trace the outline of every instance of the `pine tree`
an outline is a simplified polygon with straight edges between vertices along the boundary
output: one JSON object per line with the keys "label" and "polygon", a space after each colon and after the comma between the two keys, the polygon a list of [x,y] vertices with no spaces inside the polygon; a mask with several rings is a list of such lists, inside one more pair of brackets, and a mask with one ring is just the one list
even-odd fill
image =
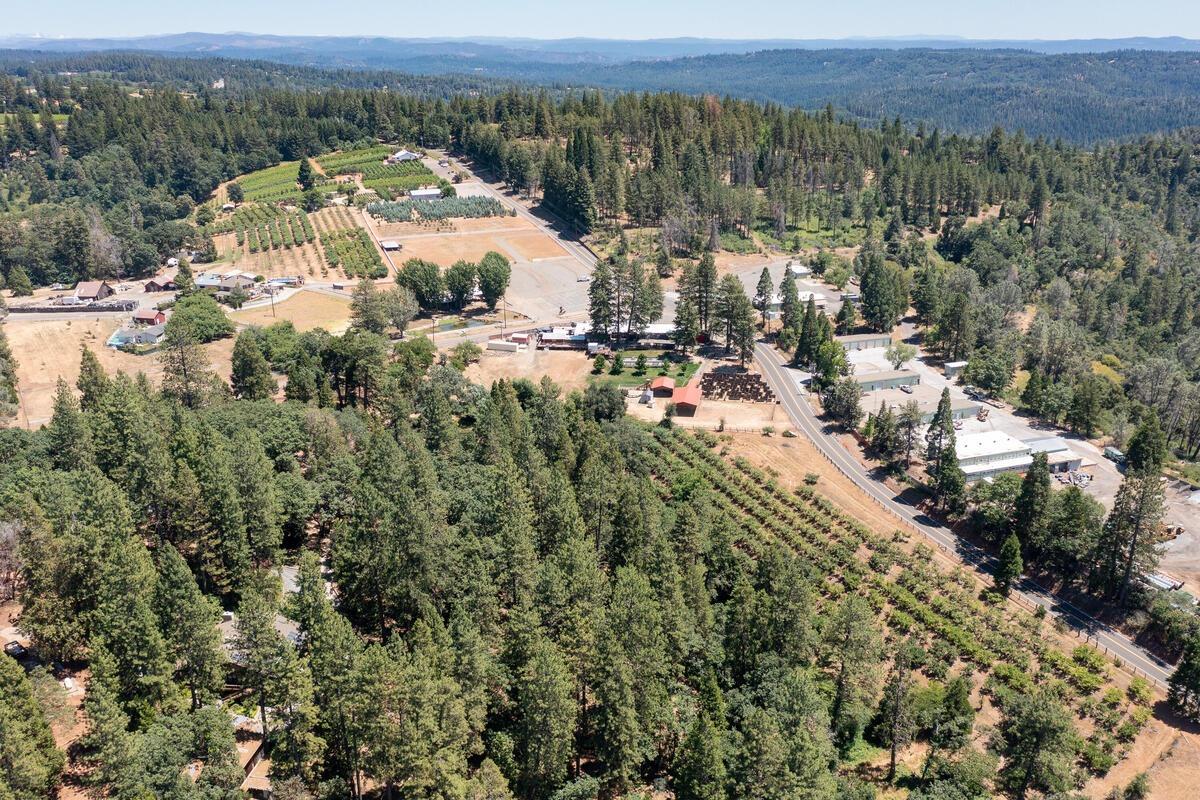
{"label": "pine tree", "polygon": [[283,507],[276,485],[274,468],[257,433],[243,428],[234,436],[232,452],[232,466],[237,479],[240,497],[253,499],[243,505],[243,517],[250,557],[254,564],[268,567],[276,563],[282,543],[281,523]]}
{"label": "pine tree", "polygon": [[299,161],[298,169],[297,182],[302,190],[306,191],[314,187],[314,171],[310,162],[306,156],[302,156]]}
{"label": "pine tree", "polygon": [[91,431],[70,388],[63,379],[59,378],[54,398],[52,419],[46,429],[51,460],[55,468],[66,471],[85,467],[93,462]]}
{"label": "pine tree", "polygon": [[762,321],[765,327],[767,321],[767,313],[771,304],[773,297],[774,288],[770,274],[769,269],[765,266],[760,273],[753,300],[754,306],[762,316]]}
{"label": "pine tree", "polygon": [[76,382],[76,387],[80,392],[80,406],[83,411],[89,411],[98,407],[102,398],[110,386],[110,381],[94,353],[84,345],[81,349],[81,359],[79,376]]}
{"label": "pine tree", "polygon": [[723,800],[728,796],[726,787],[727,777],[721,730],[713,723],[707,711],[701,711],[690,728],[676,755],[673,767],[675,796],[681,800]]}
{"label": "pine tree", "polygon": [[1157,412],[1151,410],[1145,416],[1130,440],[1126,455],[1128,469],[1136,473],[1160,474],[1168,451],[1167,438],[1161,427]]}
{"label": "pine tree", "polygon": [[1194,722],[1200,720],[1200,635],[1191,634],[1183,649],[1183,654],[1169,680],[1169,688],[1168,699],[1173,709],[1183,717]]}
{"label": "pine tree", "polygon": [[717,281],[717,271],[714,257],[711,252],[707,251],[702,254],[696,267],[695,280],[693,291],[695,296],[702,332],[707,333],[711,332],[715,316],[715,312]]}
{"label": "pine tree", "polygon": [[201,593],[186,563],[173,546],[163,545],[157,554],[159,578],[156,584],[154,606],[169,653],[180,681],[189,691],[193,712],[217,696],[222,686],[226,656],[219,627],[220,607]]}
{"label": "pine tree", "polygon": [[231,358],[231,387],[235,397],[248,400],[265,400],[271,398],[277,388],[270,366],[263,354],[254,330],[246,330],[239,334],[236,340]]}
{"label": "pine tree", "polygon": [[31,296],[33,293],[33,287],[29,277],[23,266],[17,264],[12,267],[8,274],[6,283],[11,292],[13,297]]}
{"label": "pine tree", "polygon": [[100,647],[91,654],[90,665],[91,673],[83,706],[88,720],[87,729],[80,742],[85,761],[93,767],[87,778],[90,785],[106,791],[109,796],[121,798],[133,797],[136,778],[134,737],[129,731],[130,718],[121,707],[114,684],[112,657]]}
{"label": "pine tree", "polygon": [[1000,778],[1016,798],[1024,798],[1031,789],[1050,795],[1069,788],[1078,740],[1071,717],[1051,692],[1040,692],[1035,695],[1018,696],[1005,707],[1005,716],[1000,725],[1000,752],[1005,759]]}
{"label": "pine tree", "polygon": [[879,711],[881,740],[890,750],[888,781],[894,781],[896,776],[897,757],[900,750],[911,742],[916,732],[918,723],[915,714],[913,699],[912,656],[913,644],[906,641],[897,646],[889,676],[885,684],[883,697]]}
{"label": "pine tree", "polygon": [[1024,475],[1015,507],[1013,530],[1023,548],[1035,553],[1040,553],[1047,544],[1046,535],[1051,498],[1050,476],[1046,453],[1040,452],[1034,454],[1032,463]]}
{"label": "pine tree", "polygon": [[565,780],[572,752],[577,710],[573,690],[574,682],[558,648],[548,640],[540,638],[534,642],[517,681],[520,751],[523,755],[521,773],[526,796],[533,798],[548,798]]}
{"label": "pine tree", "polygon": [[33,686],[22,668],[14,659],[0,654],[0,753],[0,793],[13,798],[42,798],[52,796],[58,783],[64,760],[62,752],[57,749],[51,728],[46,719],[46,713],[36,697]]}
{"label": "pine tree", "polygon": [[880,646],[879,633],[873,623],[874,613],[862,598],[852,595],[841,601],[833,613],[824,634],[827,653],[826,658],[833,672],[834,694],[830,710],[831,723],[838,745],[846,750],[858,738],[864,719],[865,704],[876,689],[876,669],[880,659]]}
{"label": "pine tree", "polygon": [[185,328],[168,326],[159,358],[163,369],[163,393],[188,408],[198,408],[205,403],[211,392],[213,377],[207,355],[193,335]]}
{"label": "pine tree", "polygon": [[780,308],[782,329],[788,330],[799,331],[802,324],[798,290],[792,270],[787,268],[781,280],[780,287],[781,304]]}
{"label": "pine tree", "polygon": [[599,260],[594,268],[588,288],[589,300],[589,318],[593,331],[604,337],[608,337],[615,329],[615,324],[618,324],[612,291],[613,287],[613,266],[606,260]]}
{"label": "pine tree", "polygon": [[1007,595],[1015,582],[1019,579],[1023,569],[1023,561],[1021,555],[1021,542],[1014,532],[1005,539],[1000,549],[999,560],[994,577],[994,583],[997,590],[1003,595]]}
{"label": "pine tree", "polygon": [[1154,473],[1127,473],[1118,490],[1113,507],[1105,523],[1098,547],[1098,564],[1093,579],[1108,595],[1124,605],[1134,579],[1152,571],[1157,565],[1160,555],[1155,544],[1155,535],[1159,529],[1164,511],[1164,490],[1159,476]]}

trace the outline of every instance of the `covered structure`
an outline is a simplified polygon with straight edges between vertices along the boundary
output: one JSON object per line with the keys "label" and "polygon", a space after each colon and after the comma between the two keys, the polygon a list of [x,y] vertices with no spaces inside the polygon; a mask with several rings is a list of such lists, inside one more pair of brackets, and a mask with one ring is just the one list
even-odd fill
{"label": "covered structure", "polygon": [[884,333],[866,333],[864,334],[853,334],[834,337],[836,341],[840,343],[846,351],[856,351],[877,348],[883,348],[889,346],[892,342],[890,334]]}
{"label": "covered structure", "polygon": [[673,388],[672,399],[677,414],[683,416],[694,416],[702,400],[702,393],[699,383],[694,381],[682,387]]}
{"label": "covered structure", "polygon": [[920,376],[915,372],[904,370],[885,370],[851,375],[851,379],[858,383],[864,392],[871,392],[883,389],[897,388],[901,386],[914,386],[920,383]]}

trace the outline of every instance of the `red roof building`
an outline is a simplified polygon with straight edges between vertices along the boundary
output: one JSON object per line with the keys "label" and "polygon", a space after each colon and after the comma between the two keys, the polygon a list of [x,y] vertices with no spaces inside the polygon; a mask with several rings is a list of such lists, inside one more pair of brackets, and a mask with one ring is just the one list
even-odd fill
{"label": "red roof building", "polygon": [[685,416],[693,416],[701,403],[702,393],[698,382],[693,381],[685,386],[677,387],[673,390],[672,398],[677,414]]}
{"label": "red roof building", "polygon": [[164,312],[154,308],[140,308],[134,311],[132,319],[134,323],[142,325],[156,325],[164,323],[166,319]]}
{"label": "red roof building", "polygon": [[673,378],[666,376],[657,376],[649,383],[649,389],[657,396],[667,396],[672,395],[675,389],[675,382]]}

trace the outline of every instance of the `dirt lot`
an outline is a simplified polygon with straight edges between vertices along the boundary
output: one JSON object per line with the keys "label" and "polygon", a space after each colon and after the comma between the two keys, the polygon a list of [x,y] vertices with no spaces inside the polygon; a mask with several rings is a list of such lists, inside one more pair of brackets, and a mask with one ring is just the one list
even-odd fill
{"label": "dirt lot", "polygon": [[534,231],[534,225],[522,217],[506,216],[423,222],[404,222],[386,223],[372,219],[372,224],[382,238],[398,238],[422,234],[437,233],[445,234],[496,231]]}
{"label": "dirt lot", "polygon": [[[81,346],[86,346],[96,354],[102,366],[111,373],[121,370],[129,374],[143,372],[155,383],[162,377],[157,355],[134,355],[104,347],[105,340],[124,322],[119,317],[60,320],[10,319],[5,324],[5,331],[18,365],[17,371],[21,408],[15,424],[32,428],[41,427],[51,416],[54,390],[59,376],[73,384],[78,376]],[[206,348],[215,372],[228,379],[233,339],[229,338],[208,344]]]}
{"label": "dirt lot", "polygon": [[348,327],[350,318],[350,305],[349,300],[323,292],[301,290],[281,302],[276,303],[273,311],[270,305],[234,312],[229,316],[240,325],[255,325],[266,326],[279,321],[291,321],[298,331],[305,331],[317,328],[323,328],[332,333],[341,333]]}
{"label": "dirt lot", "polygon": [[502,353],[485,351],[480,361],[470,366],[466,372],[466,378],[487,388],[498,379],[526,378],[537,383],[543,376],[548,376],[565,392],[585,389],[592,364],[582,352],[545,350],[524,350],[516,353]]}

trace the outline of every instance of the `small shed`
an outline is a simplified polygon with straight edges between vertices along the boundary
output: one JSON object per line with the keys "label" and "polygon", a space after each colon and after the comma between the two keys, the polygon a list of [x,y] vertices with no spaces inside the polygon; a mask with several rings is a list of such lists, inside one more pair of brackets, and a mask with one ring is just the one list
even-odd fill
{"label": "small shed", "polygon": [[698,382],[694,381],[682,387],[676,387],[673,391],[672,398],[677,414],[683,416],[694,416],[700,404],[702,397],[702,393]]}
{"label": "small shed", "polygon": [[943,364],[943,369],[945,377],[950,378],[958,377],[969,363],[966,361],[950,361]]}
{"label": "small shed", "polygon": [[380,246],[386,251],[398,251],[402,249],[402,245],[398,241],[392,240],[380,240]]}
{"label": "small shed", "polygon": [[82,300],[91,302],[105,299],[113,295],[115,291],[107,282],[102,281],[82,281],[77,284],[75,292],[75,296]]}
{"label": "small shed", "polygon": [[138,325],[158,325],[164,323],[166,319],[164,312],[155,308],[140,308],[133,312],[132,321]]}
{"label": "small shed", "polygon": [[654,395],[659,396],[672,396],[675,390],[675,382],[673,378],[666,376],[659,376],[651,380],[648,387],[649,391]]}

